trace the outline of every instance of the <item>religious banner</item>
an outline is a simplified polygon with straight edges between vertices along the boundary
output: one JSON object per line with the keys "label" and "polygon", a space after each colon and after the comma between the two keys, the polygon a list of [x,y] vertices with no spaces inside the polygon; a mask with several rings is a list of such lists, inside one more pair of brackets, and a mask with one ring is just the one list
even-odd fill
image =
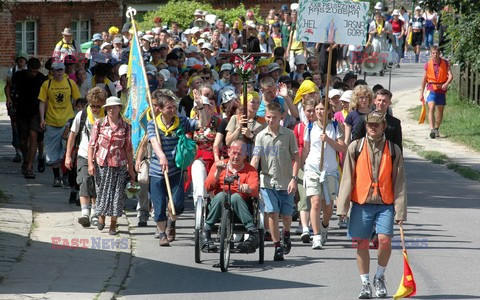
{"label": "religious banner", "polygon": [[369,19],[368,15],[369,3],[365,2],[348,0],[300,0],[299,5],[297,21],[297,40],[307,42],[331,43],[353,45],[364,45],[366,42],[366,37],[368,33],[368,23]]}

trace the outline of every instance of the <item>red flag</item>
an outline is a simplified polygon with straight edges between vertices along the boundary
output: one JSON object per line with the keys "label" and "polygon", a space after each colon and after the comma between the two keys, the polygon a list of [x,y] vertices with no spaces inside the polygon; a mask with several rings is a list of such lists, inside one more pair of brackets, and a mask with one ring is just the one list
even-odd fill
{"label": "red flag", "polygon": [[404,264],[404,269],[403,276],[398,289],[396,293],[393,297],[394,299],[407,298],[414,296],[416,293],[416,284],[414,280],[413,274],[409,264],[408,258],[406,250],[403,250]]}

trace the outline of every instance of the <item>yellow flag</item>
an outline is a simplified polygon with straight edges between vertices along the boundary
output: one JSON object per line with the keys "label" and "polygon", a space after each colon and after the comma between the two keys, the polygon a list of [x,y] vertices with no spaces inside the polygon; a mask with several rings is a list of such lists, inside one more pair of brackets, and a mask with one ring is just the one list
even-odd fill
{"label": "yellow flag", "polygon": [[403,250],[404,264],[404,270],[402,278],[398,289],[396,293],[393,297],[396,300],[396,299],[407,298],[414,296],[416,293],[416,284],[414,280],[413,274],[409,264],[408,258],[406,250]]}
{"label": "yellow flag", "polygon": [[421,112],[419,120],[419,124],[423,124],[425,122],[426,114],[426,105],[424,100],[423,102]]}

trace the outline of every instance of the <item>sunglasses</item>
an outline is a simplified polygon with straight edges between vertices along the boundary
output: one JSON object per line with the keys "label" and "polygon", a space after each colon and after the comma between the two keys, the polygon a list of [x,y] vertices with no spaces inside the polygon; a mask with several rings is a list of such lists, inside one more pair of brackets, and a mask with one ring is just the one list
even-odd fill
{"label": "sunglasses", "polygon": [[211,77],[200,77],[204,80],[210,80]]}
{"label": "sunglasses", "polygon": [[97,105],[91,105],[89,106],[93,109],[99,109],[103,106]]}

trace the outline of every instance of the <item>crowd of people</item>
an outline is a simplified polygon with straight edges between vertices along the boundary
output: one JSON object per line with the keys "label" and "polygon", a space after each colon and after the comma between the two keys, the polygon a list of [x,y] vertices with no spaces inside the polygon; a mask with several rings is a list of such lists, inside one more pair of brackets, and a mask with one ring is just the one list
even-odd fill
{"label": "crowd of people", "polygon": [[[238,174],[238,180],[231,184],[233,209],[249,232],[248,237],[239,246],[244,252],[253,252],[258,246],[258,233],[247,205],[252,198],[259,198],[266,218],[265,240],[274,242],[274,261],[280,261],[292,250],[291,235],[298,232],[302,243],[312,243],[312,249],[323,249],[327,243],[330,221],[336,208],[340,228],[348,228],[349,236],[360,243],[357,251],[362,284],[361,298],[371,298],[368,247],[361,247],[361,242],[376,236],[380,244],[378,267],[373,283],[380,298],[386,295],[384,272],[388,261],[394,221],[401,223],[406,219],[406,198],[401,123],[391,114],[392,93],[378,84],[372,88],[356,75],[361,73],[361,64],[354,59],[363,53],[380,52],[390,47],[398,53],[397,65],[407,48],[405,41],[411,32],[416,55],[423,40],[435,56],[434,64],[428,64],[428,75],[423,83],[432,92],[447,89],[451,74],[443,69],[437,48],[433,43],[430,23],[436,24],[436,15],[428,10],[423,18],[418,7],[412,17],[403,8],[390,14],[377,2],[365,46],[306,43],[296,40],[296,10],[283,5],[280,11],[271,9],[265,21],[251,11],[229,24],[200,10],[195,10],[190,28],[182,30],[177,23],[163,24],[160,17],[155,18],[155,27],[145,32],[137,32],[147,75],[153,110],[149,112],[147,133],[135,156],[132,151],[131,128],[124,114],[128,99],[127,70],[133,30],[129,23],[93,35],[90,45],[79,45],[73,40],[71,29],[65,28],[50,60],[45,64],[48,74],[42,74],[40,61],[23,53],[18,54],[8,78],[6,92],[16,154],[15,161],[22,163],[21,170],[26,179],[36,178],[33,166],[36,157],[40,174],[48,166],[53,169],[53,186],[70,189],[69,201],[81,207],[79,222],[83,227],[96,226],[101,230],[110,216],[109,234],[117,235],[116,219],[122,215],[127,195],[138,191],[135,181],[147,161],[149,179],[141,183],[137,198],[138,226],[143,227],[153,217],[160,246],[169,246],[175,239],[176,220],[183,214],[185,197],[191,192],[194,200],[211,198],[203,238],[203,251],[216,251],[210,230],[220,217],[221,205],[225,199],[225,177]],[[240,54],[246,52],[272,53],[269,57],[255,59],[255,71],[247,84],[247,96],[243,95],[243,80],[227,53]],[[196,141],[196,154],[190,166],[179,168],[177,146],[186,138]],[[330,46],[334,52],[334,68],[327,70],[327,51]],[[332,75],[329,87],[329,99],[325,100],[327,71]],[[292,230],[292,217],[297,213],[299,217],[298,230]],[[173,203],[168,203],[167,180],[171,188]],[[435,138],[440,123],[431,128]],[[428,98],[435,104],[439,97]]]}

